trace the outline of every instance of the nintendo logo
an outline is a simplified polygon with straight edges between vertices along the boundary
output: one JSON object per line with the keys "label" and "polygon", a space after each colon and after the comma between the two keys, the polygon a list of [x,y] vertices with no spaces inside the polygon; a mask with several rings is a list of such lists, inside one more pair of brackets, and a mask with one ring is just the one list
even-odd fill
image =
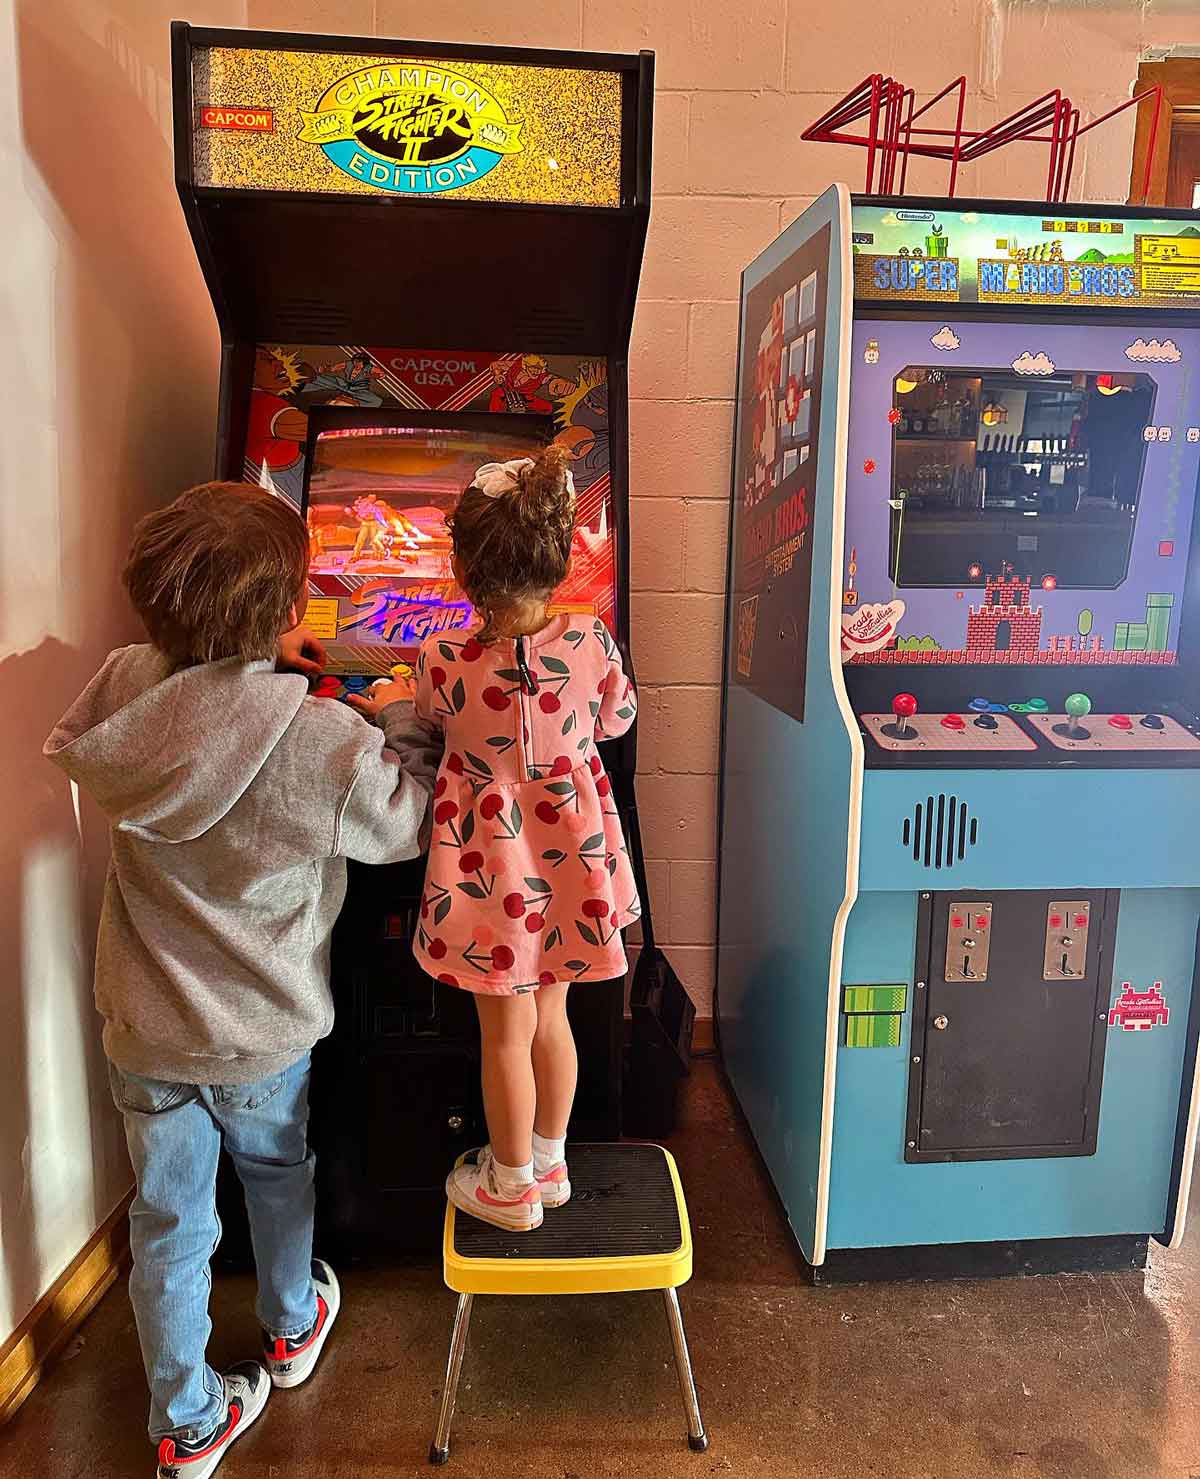
{"label": "nintendo logo", "polygon": [[268,108],[253,108],[204,105],[199,109],[199,124],[201,128],[251,132],[272,132],[274,127],[273,110]]}

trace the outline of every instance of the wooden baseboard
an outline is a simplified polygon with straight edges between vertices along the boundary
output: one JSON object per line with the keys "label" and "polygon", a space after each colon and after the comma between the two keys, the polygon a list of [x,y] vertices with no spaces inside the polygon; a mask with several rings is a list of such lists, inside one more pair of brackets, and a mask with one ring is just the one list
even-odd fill
{"label": "wooden baseboard", "polygon": [[692,1051],[697,1053],[712,1051],[715,1047],[714,1020],[710,1017],[697,1017],[694,1022],[692,1044]]}
{"label": "wooden baseboard", "polygon": [[0,1349],[0,1427],[10,1419],[126,1265],[129,1257],[128,1209],[133,1195],[130,1191]]}

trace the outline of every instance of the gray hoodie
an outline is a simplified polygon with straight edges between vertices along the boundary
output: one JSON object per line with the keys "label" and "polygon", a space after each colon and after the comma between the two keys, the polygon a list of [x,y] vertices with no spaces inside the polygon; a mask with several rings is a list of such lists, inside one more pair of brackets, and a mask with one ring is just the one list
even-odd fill
{"label": "gray hoodie", "polygon": [[98,801],[111,825],[111,856],[97,946],[96,995],[108,1057],[123,1070],[170,1081],[226,1084],[254,1082],[291,1064],[331,1030],[333,1009],[329,986],[329,937],[346,891],[346,858],[381,864],[417,855],[439,755],[407,703],[388,706],[377,728],[340,703],[310,697],[302,676],[276,672],[272,663],[225,661],[173,671],[158,650],[142,644],[115,651],[52,733],[43,752]]}

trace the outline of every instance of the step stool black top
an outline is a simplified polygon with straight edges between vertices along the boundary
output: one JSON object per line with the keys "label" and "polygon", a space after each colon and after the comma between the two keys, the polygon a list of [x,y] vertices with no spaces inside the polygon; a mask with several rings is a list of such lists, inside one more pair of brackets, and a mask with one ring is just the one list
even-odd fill
{"label": "step stool black top", "polygon": [[454,1217],[454,1253],[463,1258],[528,1260],[614,1258],[672,1254],[682,1246],[683,1234],[675,1187],[665,1152],[657,1145],[574,1144],[567,1148],[572,1197],[564,1207],[547,1211],[542,1226],[532,1233],[512,1233],[463,1214]]}

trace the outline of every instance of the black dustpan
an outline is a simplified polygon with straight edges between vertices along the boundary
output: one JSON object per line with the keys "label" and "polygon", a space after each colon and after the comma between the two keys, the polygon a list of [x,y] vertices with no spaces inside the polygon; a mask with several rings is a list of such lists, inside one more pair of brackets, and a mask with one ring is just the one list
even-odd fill
{"label": "black dustpan", "polygon": [[632,1030],[628,1082],[623,1119],[623,1133],[637,1138],[660,1139],[670,1134],[675,1127],[678,1091],[681,1080],[688,1074],[696,1009],[670,962],[655,941],[651,905],[637,811],[635,802],[627,813],[627,837],[642,908],[642,944],[632,983],[631,996]]}

